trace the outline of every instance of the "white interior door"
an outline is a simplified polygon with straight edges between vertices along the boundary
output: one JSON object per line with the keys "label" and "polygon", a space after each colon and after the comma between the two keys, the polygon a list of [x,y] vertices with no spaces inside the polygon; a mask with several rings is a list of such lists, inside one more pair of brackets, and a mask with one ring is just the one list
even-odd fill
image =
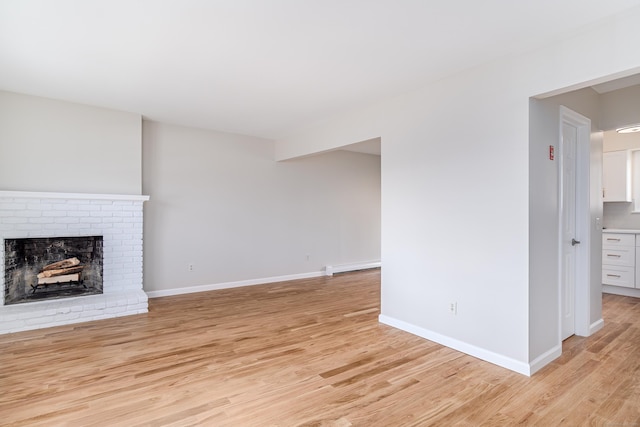
{"label": "white interior door", "polygon": [[561,291],[560,299],[561,307],[561,339],[564,340],[575,333],[575,301],[577,266],[577,247],[579,243],[576,234],[576,217],[577,149],[578,129],[569,123],[563,122],[562,127],[561,161],[562,166],[561,239],[561,281],[560,285]]}

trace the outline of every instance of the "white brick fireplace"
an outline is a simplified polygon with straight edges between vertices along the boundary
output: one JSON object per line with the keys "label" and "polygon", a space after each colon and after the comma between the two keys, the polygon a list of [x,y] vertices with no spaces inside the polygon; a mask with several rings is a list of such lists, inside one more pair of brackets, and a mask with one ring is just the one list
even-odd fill
{"label": "white brick fireplace", "polygon": [[[143,204],[150,197],[135,195],[120,195],[0,191],[0,303],[0,334],[148,312],[147,296],[143,290]],[[52,237],[99,236],[103,236],[103,294],[83,296],[10,305],[4,305],[5,271],[5,239]]]}

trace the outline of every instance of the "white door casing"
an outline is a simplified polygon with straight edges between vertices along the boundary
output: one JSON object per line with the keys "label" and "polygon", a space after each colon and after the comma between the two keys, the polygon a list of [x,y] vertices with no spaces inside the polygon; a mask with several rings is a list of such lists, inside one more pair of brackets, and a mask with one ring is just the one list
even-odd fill
{"label": "white door casing", "polygon": [[576,184],[577,128],[571,124],[563,122],[562,127],[561,156],[562,175],[561,204],[561,242],[560,253],[561,261],[560,268],[562,272],[560,285],[561,289],[561,339],[564,340],[575,333],[575,301],[577,264],[576,259],[578,237],[576,233]]}

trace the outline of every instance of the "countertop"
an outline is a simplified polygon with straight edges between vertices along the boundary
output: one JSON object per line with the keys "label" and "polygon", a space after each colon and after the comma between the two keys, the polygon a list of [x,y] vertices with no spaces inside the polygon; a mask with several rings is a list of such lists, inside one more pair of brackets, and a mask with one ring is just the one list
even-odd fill
{"label": "countertop", "polygon": [[627,234],[640,234],[640,230],[634,229],[619,229],[607,228],[602,230],[603,233],[608,233]]}

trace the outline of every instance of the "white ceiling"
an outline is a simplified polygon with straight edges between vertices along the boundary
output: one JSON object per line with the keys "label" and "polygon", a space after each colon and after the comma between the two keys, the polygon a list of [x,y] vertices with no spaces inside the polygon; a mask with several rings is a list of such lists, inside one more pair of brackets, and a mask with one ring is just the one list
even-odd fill
{"label": "white ceiling", "polygon": [[513,52],[526,50],[575,33],[580,27],[640,4],[640,0],[483,0],[37,0],[0,0],[0,89],[139,113],[151,120],[272,138],[276,138],[293,128],[406,91],[449,74]]}

